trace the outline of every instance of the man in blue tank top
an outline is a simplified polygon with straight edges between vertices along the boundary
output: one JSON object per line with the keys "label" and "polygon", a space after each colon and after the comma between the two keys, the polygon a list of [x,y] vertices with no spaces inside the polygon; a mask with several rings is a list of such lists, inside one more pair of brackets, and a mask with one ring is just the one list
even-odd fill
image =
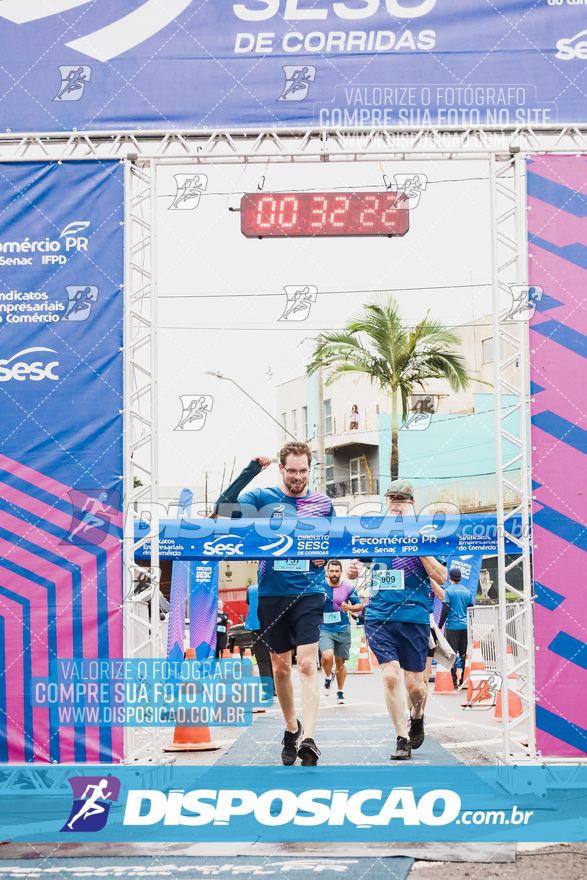
{"label": "man in blue tank top", "polygon": [[[320,698],[317,664],[317,650],[325,602],[326,586],[324,567],[326,560],[288,559],[266,559],[259,562],[258,593],[258,615],[261,633],[270,652],[276,692],[286,723],[281,756],[283,764],[293,765],[299,757],[303,766],[316,766],[320,753],[314,741],[314,736]],[[214,511],[221,516],[237,515],[247,518],[268,518],[277,522],[286,517],[335,516],[331,498],[308,487],[312,453],[308,444],[292,441],[282,448],[279,458],[279,468],[282,480],[280,486],[240,492],[248,483],[271,464],[271,458],[258,456],[250,463],[218,500]],[[300,676],[303,724],[297,721],[292,682],[292,651],[297,648],[297,668]]]}
{"label": "man in blue tank top", "polygon": [[[420,747],[424,739],[424,722],[422,702],[427,691],[427,684],[423,678],[429,646],[430,630],[430,609],[429,594],[430,584],[440,599],[443,594],[441,587],[447,580],[445,559],[426,556],[372,559],[372,578],[369,603],[365,613],[365,633],[367,640],[381,667],[386,704],[395,728],[397,739],[396,752],[390,756],[392,760],[404,760],[411,757],[411,751]],[[397,524],[414,515],[414,497],[412,484],[406,480],[395,480],[389,486],[385,496],[388,512],[391,516],[403,518]],[[408,736],[401,685],[401,670],[411,706],[411,724]],[[358,576],[360,560],[348,572],[349,579]]]}

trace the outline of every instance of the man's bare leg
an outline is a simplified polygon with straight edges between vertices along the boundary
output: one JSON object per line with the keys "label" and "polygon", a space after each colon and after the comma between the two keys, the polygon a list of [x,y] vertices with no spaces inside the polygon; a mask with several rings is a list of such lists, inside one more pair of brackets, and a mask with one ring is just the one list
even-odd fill
{"label": "man's bare leg", "polygon": [[297,665],[301,683],[302,713],[304,733],[304,738],[314,738],[320,698],[319,680],[317,666],[317,643],[297,646]]}
{"label": "man's bare leg", "polygon": [[424,681],[424,672],[416,672],[404,671],[404,682],[410,703],[412,707],[411,716],[415,719],[421,718],[424,710],[425,698],[427,695],[427,686]]}
{"label": "man's bare leg", "polygon": [[322,653],[321,658],[321,665],[325,675],[328,679],[331,675],[334,661],[334,649],[328,649]]}
{"label": "man's bare leg", "polygon": [[346,678],[347,674],[347,671],[344,659],[339,657],[335,657],[335,668],[338,690],[339,691],[343,691]]}
{"label": "man's bare leg", "polygon": [[[423,683],[425,690],[424,697],[422,703],[422,711],[425,711],[428,695],[429,690],[429,686],[430,674],[433,657],[428,657],[423,675]],[[408,702],[410,702],[409,694],[408,696]]]}
{"label": "man's bare leg", "polygon": [[[293,686],[291,677],[292,669],[292,659],[291,650],[280,654],[271,653],[271,660],[272,664],[275,688],[280,706],[286,723],[286,729],[292,733],[298,732],[294,700]],[[299,663],[299,652],[298,654],[298,665]]]}
{"label": "man's bare leg", "polygon": [[401,687],[400,665],[398,661],[390,661],[380,664],[383,680],[385,701],[397,735],[407,739],[408,735],[403,698]]}

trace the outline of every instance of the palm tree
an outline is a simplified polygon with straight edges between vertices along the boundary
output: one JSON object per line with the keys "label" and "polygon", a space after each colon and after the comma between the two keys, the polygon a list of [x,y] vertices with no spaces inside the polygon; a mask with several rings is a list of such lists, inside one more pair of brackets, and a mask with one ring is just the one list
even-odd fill
{"label": "palm tree", "polygon": [[423,391],[428,380],[440,378],[447,379],[453,392],[467,388],[471,377],[467,373],[464,358],[455,352],[461,341],[451,330],[435,320],[430,320],[427,313],[424,319],[414,327],[410,327],[401,316],[398,303],[391,296],[388,301],[364,305],[361,312],[349,322],[344,330],[323,333],[318,337],[312,359],[306,369],[309,376],[322,367],[329,367],[328,386],[347,372],[368,374],[370,381],[392,397],[392,445],[390,467],[392,480],[398,479],[398,389],[401,397],[402,421],[408,417],[408,397],[418,389]]}

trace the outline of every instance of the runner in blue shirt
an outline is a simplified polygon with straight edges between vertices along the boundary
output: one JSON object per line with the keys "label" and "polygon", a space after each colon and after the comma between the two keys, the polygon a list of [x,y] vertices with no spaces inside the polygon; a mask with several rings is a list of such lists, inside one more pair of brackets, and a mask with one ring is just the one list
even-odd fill
{"label": "runner in blue shirt", "polygon": [[[392,760],[404,760],[411,757],[411,751],[420,747],[424,739],[424,720],[422,703],[428,688],[424,675],[429,647],[430,629],[429,584],[441,599],[441,585],[446,582],[447,574],[443,559],[425,556],[373,560],[370,600],[365,612],[365,633],[370,647],[381,666],[386,704],[395,728],[397,739],[396,752],[390,756]],[[414,497],[412,484],[406,480],[395,480],[389,486],[385,496],[389,515],[405,519],[414,515]],[[401,689],[401,669],[404,673],[404,682],[412,708],[409,739]],[[358,577],[358,564],[349,569],[348,578]]]}
{"label": "runner in blue shirt", "polygon": [[[288,559],[267,559],[259,562],[258,595],[258,614],[261,633],[270,651],[276,692],[286,722],[281,759],[285,765],[293,765],[299,757],[303,766],[316,766],[320,752],[313,740],[320,698],[316,657],[326,593],[324,567],[326,560]],[[283,447],[279,456],[279,469],[283,482],[277,487],[256,489],[246,492],[240,492],[254,477],[269,466],[272,460],[266,457],[256,457],[223,494],[215,505],[215,514],[223,516],[237,515],[247,518],[269,518],[277,522],[285,517],[334,516],[334,511],[330,497],[308,488],[312,451],[306,443],[292,441]],[[292,650],[297,647],[297,664],[300,677],[303,725],[297,720],[291,676],[292,670]]]}
{"label": "runner in blue shirt", "polygon": [[343,688],[347,673],[345,662],[350,657],[351,637],[351,630],[348,612],[357,612],[363,609],[363,604],[350,583],[342,579],[342,563],[337,559],[329,559],[326,569],[327,596],[319,642],[322,668],[325,674],[324,691],[326,696],[330,696],[331,686],[336,676],[338,689],[337,694],[337,704],[345,704]]}
{"label": "runner in blue shirt", "polygon": [[461,670],[461,680],[457,683],[457,662],[456,658],[451,670],[454,688],[456,689],[462,685],[465,667],[468,641],[467,608],[475,604],[470,590],[460,583],[461,579],[461,572],[458,568],[454,567],[449,570],[449,583],[443,591],[444,595],[442,597],[443,607],[439,624],[441,628],[446,620],[445,637],[453,649],[460,656]]}

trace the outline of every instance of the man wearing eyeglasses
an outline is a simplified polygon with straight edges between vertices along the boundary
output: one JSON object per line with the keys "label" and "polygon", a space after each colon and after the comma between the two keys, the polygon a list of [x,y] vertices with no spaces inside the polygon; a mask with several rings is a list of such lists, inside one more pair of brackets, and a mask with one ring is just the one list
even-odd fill
{"label": "man wearing eyeglasses", "polygon": [[[258,612],[261,634],[270,651],[276,692],[286,722],[281,759],[284,765],[293,765],[299,757],[303,766],[316,766],[320,752],[314,741],[320,694],[316,659],[326,595],[325,559],[266,559],[259,562],[258,597]],[[268,518],[277,522],[286,517],[335,516],[331,498],[308,487],[312,453],[310,447],[303,442],[291,441],[283,447],[279,456],[279,469],[282,481],[279,486],[242,492],[245,486],[273,462],[270,458],[257,456],[218,499],[214,512],[221,516],[242,516],[248,518]],[[292,681],[292,651],[297,648],[297,666],[301,681],[302,723],[297,720]]]}

